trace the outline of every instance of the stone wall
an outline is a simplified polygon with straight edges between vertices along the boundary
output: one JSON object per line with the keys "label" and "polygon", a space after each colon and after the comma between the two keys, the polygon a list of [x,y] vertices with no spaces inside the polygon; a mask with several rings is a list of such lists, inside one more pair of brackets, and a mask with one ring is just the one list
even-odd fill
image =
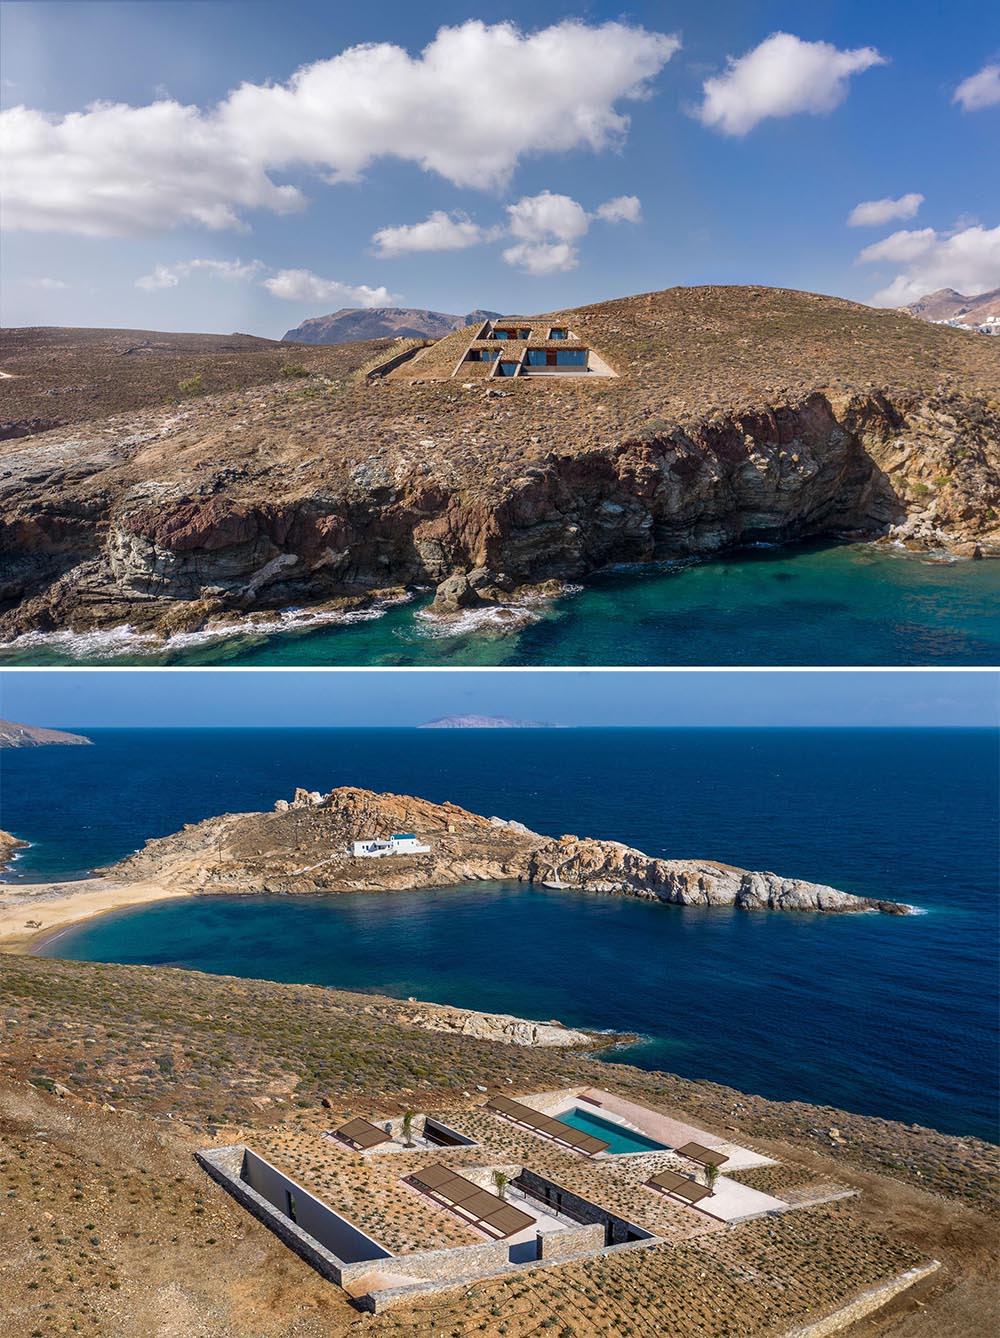
{"label": "stone wall", "polygon": [[549,1264],[598,1253],[604,1248],[606,1227],[602,1224],[594,1223],[571,1229],[543,1233],[540,1237],[539,1259]]}
{"label": "stone wall", "polygon": [[564,1214],[584,1224],[598,1224],[605,1229],[605,1244],[616,1245],[639,1239],[651,1239],[652,1233],[640,1228],[602,1207],[593,1204],[572,1192],[525,1167],[513,1183],[530,1195],[556,1208]]}
{"label": "stone wall", "polygon": [[854,1326],[862,1319],[882,1308],[898,1295],[940,1268],[939,1260],[931,1260],[926,1264],[907,1271],[889,1282],[868,1290],[834,1313],[819,1320],[788,1332],[783,1338],[825,1338]]}

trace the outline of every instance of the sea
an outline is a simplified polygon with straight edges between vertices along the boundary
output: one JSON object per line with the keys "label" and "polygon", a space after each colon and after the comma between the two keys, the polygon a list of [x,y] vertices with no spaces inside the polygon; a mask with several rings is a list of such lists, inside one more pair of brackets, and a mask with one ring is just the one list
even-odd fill
{"label": "sea", "polygon": [[64,931],[44,949],[49,956],[157,965],[371,991],[639,1035],[639,1044],[613,1052],[614,1060],[715,1081],[773,1098],[804,1100],[997,1141],[998,737],[987,729],[673,729],[471,730],[360,729],[90,730],[95,747],[10,750],[2,754],[2,826],[32,843],[7,874],[13,883],[78,878],[185,824],[222,812],[266,809],[299,786],[324,791],[343,783],[418,795],[521,821],[547,834],[573,833],[620,840],[656,856],[708,858],[768,870],[918,907],[915,916],[834,915],[686,908],[504,883],[405,893],[203,898],[117,912]]}
{"label": "sea", "polygon": [[959,560],[871,544],[826,544],[779,548],[759,547],[716,559],[620,567],[597,574],[559,600],[510,610],[473,610],[448,621],[427,616],[432,591],[358,612],[331,616],[306,608],[287,608],[219,634],[202,632],[175,636],[168,645],[118,629],[89,634],[31,634],[0,648],[0,665],[477,666],[760,666],[816,664],[846,666],[986,666],[1000,663],[1000,561]]}

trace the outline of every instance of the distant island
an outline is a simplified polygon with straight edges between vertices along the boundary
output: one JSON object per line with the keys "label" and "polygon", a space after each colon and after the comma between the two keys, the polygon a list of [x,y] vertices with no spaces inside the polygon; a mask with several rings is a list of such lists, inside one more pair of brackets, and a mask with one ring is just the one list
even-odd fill
{"label": "distant island", "polygon": [[514,729],[537,728],[567,728],[556,723],[514,719],[509,717],[472,714],[457,714],[444,716],[418,725],[418,729]]}
{"label": "distant island", "polygon": [[19,748],[53,745],[75,746],[82,745],[92,745],[92,740],[82,735],[0,719],[0,748]]}

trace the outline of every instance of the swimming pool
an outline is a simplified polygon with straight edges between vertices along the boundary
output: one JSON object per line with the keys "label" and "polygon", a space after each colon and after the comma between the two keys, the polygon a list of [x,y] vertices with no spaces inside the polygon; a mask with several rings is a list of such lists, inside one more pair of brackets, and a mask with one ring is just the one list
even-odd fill
{"label": "swimming pool", "polygon": [[621,1125],[605,1119],[583,1108],[573,1106],[570,1110],[556,1114],[557,1119],[573,1128],[594,1136],[608,1143],[607,1153],[622,1154],[666,1150],[668,1146]]}

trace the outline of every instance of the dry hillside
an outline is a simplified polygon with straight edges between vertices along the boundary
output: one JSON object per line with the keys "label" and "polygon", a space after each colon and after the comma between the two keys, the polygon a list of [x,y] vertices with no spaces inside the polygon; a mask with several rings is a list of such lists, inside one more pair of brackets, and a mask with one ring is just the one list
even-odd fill
{"label": "dry hillside", "polygon": [[[105,417],[0,445],[0,634],[123,624],[167,632],[266,608],[365,599],[374,591],[446,583],[439,607],[509,600],[525,587],[582,577],[607,563],[716,552],[749,541],[779,542],[829,533],[886,534],[923,546],[952,546],[956,552],[1000,551],[1000,343],[827,297],[759,288],[694,288],[644,295],[551,315],[595,347],[619,374],[617,378],[566,377],[493,383],[448,376],[467,336],[458,333],[373,383],[355,370],[372,362],[372,346],[345,345],[295,352],[309,374],[210,395],[186,395],[164,407],[118,411],[144,355],[117,358],[101,404]],[[5,380],[0,396],[24,394]]]}

